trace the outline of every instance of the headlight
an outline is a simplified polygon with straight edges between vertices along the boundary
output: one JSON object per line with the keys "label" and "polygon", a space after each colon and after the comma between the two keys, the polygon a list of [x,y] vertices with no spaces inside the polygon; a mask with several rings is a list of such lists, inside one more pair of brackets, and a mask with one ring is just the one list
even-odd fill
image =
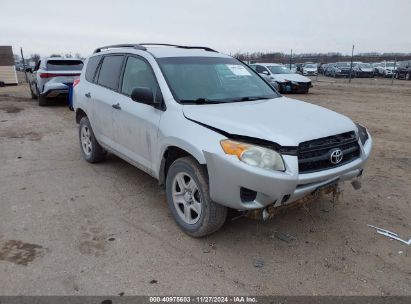
{"label": "headlight", "polygon": [[366,128],[360,124],[358,123],[356,123],[356,124],[358,131],[360,140],[363,145],[365,144],[369,137],[368,138],[368,133]]}
{"label": "headlight", "polygon": [[281,154],[273,150],[259,146],[235,141],[227,139],[228,140],[222,140],[220,143],[225,153],[231,155],[236,155],[238,159],[245,163],[249,165],[271,170],[280,171],[285,171],[285,166]]}

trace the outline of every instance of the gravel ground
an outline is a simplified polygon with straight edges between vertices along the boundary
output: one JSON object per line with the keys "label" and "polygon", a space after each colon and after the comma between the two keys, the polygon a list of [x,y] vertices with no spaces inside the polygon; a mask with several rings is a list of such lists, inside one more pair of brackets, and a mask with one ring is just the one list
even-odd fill
{"label": "gravel ground", "polygon": [[[221,231],[204,239],[194,239],[181,232],[175,224],[168,209],[164,192],[153,178],[114,156],[109,156],[106,162],[94,165],[84,162],[80,152],[74,115],[62,103],[45,108],[30,99],[28,86],[23,83],[17,86],[0,88],[0,295],[11,295],[148,295],[170,294],[211,295],[231,294],[278,295],[411,295],[411,252],[409,246],[377,234],[366,225],[371,224],[399,233],[403,238],[411,238],[411,82],[397,81],[393,87],[387,79],[354,79],[351,85],[345,79],[318,78],[309,94],[291,96],[338,111],[367,126],[374,137],[374,150],[364,175],[362,189],[355,191],[350,184],[343,185],[343,196],[336,202],[325,196],[306,207],[287,211],[264,223],[244,218],[228,221]],[[287,233],[297,238],[288,242],[281,240],[275,232]]]}

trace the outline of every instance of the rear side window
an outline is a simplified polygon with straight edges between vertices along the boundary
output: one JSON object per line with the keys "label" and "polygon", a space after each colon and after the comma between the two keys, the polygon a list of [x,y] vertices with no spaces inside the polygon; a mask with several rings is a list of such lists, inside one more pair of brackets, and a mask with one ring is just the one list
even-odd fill
{"label": "rear side window", "polygon": [[74,71],[72,70],[78,71],[82,70],[83,66],[83,62],[80,60],[50,60],[48,61],[47,62],[47,70],[50,71]]}
{"label": "rear side window", "polygon": [[95,73],[101,58],[101,56],[97,56],[89,58],[86,69],[85,77],[87,81],[91,82],[95,82],[93,81],[94,79]]}
{"label": "rear side window", "polygon": [[119,82],[124,56],[120,55],[112,55],[110,56],[105,56],[102,63],[99,74],[98,80],[98,84],[111,89],[117,90]]}

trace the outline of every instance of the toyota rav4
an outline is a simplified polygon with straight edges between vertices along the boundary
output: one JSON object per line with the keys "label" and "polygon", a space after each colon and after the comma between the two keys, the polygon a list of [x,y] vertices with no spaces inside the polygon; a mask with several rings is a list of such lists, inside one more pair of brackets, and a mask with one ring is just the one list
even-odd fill
{"label": "toyota rav4", "polygon": [[256,72],[245,64],[234,58],[205,47],[147,44],[125,44],[98,48],[86,61],[80,78],[74,82],[73,103],[79,128],[79,142],[84,159],[92,163],[103,160],[108,150],[159,180],[160,185],[165,186],[168,205],[175,220],[185,233],[196,237],[205,236],[218,230],[225,223],[228,207],[245,212],[263,211],[288,205],[326,187],[361,176],[365,163],[371,152],[372,140],[366,128],[335,112],[315,105],[283,97]]}

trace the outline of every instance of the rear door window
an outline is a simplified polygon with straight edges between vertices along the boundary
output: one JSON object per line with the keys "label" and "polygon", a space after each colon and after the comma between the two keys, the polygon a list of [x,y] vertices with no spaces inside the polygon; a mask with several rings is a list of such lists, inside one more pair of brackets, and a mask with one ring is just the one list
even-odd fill
{"label": "rear door window", "polygon": [[94,82],[94,78],[96,71],[97,68],[101,58],[101,56],[97,56],[89,58],[86,69],[85,76],[86,80],[90,82]]}
{"label": "rear door window", "polygon": [[80,60],[48,60],[47,63],[47,70],[52,71],[67,71],[67,70],[71,71],[75,70],[76,71],[81,71],[83,67],[83,62]]}
{"label": "rear door window", "polygon": [[104,57],[101,65],[97,83],[102,86],[106,87],[113,90],[117,90],[120,78],[124,56],[122,55],[110,55]]}

